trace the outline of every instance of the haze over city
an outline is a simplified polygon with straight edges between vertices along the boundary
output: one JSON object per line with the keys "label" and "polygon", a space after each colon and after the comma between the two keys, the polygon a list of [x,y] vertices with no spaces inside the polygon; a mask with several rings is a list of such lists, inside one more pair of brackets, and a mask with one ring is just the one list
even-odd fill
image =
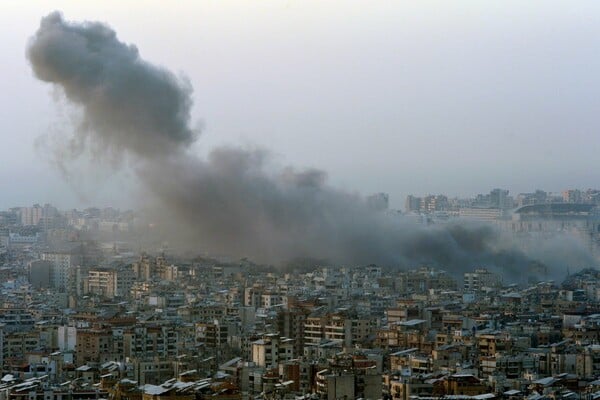
{"label": "haze over city", "polygon": [[[137,194],[141,208],[146,209],[148,223],[157,227],[167,241],[178,242],[178,251],[184,250],[251,258],[259,262],[276,264],[306,257],[336,263],[366,264],[372,262],[388,266],[427,263],[458,271],[469,265],[484,263],[512,275],[536,261],[557,272],[567,265],[591,264],[595,249],[595,228],[586,220],[584,231],[592,234],[581,247],[564,240],[554,240],[557,247],[552,255],[546,249],[550,239],[535,239],[524,249],[491,227],[474,224],[468,220],[424,228],[405,218],[395,220],[375,209],[359,195],[327,183],[327,171],[315,168],[273,167],[269,151],[237,145],[219,145],[202,155],[192,151],[202,131],[192,125],[193,86],[189,80],[143,58],[137,46],[121,41],[113,28],[103,22],[93,21],[74,22],[67,20],[61,12],[55,11],[42,18],[39,28],[28,43],[26,55],[36,78],[52,85],[66,106],[75,108],[65,132],[59,132],[39,142],[39,151],[44,151],[49,161],[78,192],[85,193],[85,182],[95,182],[95,171],[130,172],[141,193]],[[504,211],[515,207],[510,200],[486,205],[503,211],[494,218],[506,218]],[[585,191],[589,204],[597,203],[596,190]],[[449,207],[437,206],[433,209],[426,207],[423,212],[450,211]],[[494,198],[506,198],[508,191],[497,189]],[[385,194],[382,212],[389,207],[389,196]]]}
{"label": "haze over city", "polygon": [[364,195],[381,191],[389,192],[392,206],[402,208],[406,194],[444,193],[469,197],[493,187],[506,187],[513,193],[540,188],[557,192],[570,187],[594,187],[595,154],[599,147],[596,87],[598,12],[596,2],[554,2],[534,3],[512,2],[429,2],[409,3],[373,2],[366,8],[359,2],[198,2],[183,4],[106,2],[101,4],[56,1],[50,10],[45,2],[3,3],[1,45],[7,79],[3,80],[2,127],[5,153],[0,179],[3,207],[27,204],[33,198],[67,207],[94,204],[135,206],[135,180],[129,172],[95,171],[84,178],[73,172],[70,185],[49,163],[45,144],[71,128],[71,109],[53,90],[34,79],[23,52],[41,17],[58,8],[69,21],[104,21],[117,31],[119,40],[137,46],[143,59],[186,77],[193,88],[190,125],[203,131],[192,151],[202,154],[221,144],[268,149],[276,165],[323,169],[334,187]]}
{"label": "haze over city", "polygon": [[597,172],[600,84],[600,3],[555,1],[208,1],[130,1],[74,2],[0,2],[0,50],[4,75],[0,82],[0,127],[3,151],[0,166],[0,400],[587,400],[600,399],[600,183]]}

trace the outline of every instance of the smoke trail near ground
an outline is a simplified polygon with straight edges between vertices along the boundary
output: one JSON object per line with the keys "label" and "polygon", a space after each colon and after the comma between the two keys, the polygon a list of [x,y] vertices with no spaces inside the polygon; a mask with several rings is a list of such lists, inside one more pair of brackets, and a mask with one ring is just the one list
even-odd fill
{"label": "smoke trail near ground", "polygon": [[[29,43],[27,54],[36,78],[60,87],[69,101],[81,108],[82,121],[74,130],[72,139],[79,145],[109,159],[126,158],[131,160],[149,199],[155,205],[165,227],[199,250],[249,257],[262,262],[277,263],[291,258],[312,257],[343,263],[372,263],[407,266],[423,263],[460,271],[482,264],[515,274],[533,260],[490,226],[479,224],[454,224],[426,227],[371,211],[360,196],[335,189],[326,183],[324,171],[271,168],[268,152],[238,148],[216,148],[204,159],[187,151],[197,137],[190,127],[190,110],[192,103],[192,88],[188,81],[142,59],[136,47],[119,41],[115,32],[106,25],[96,22],[74,23],[65,21],[60,13],[55,12],[42,19],[40,27]],[[591,260],[585,252],[578,251],[572,255],[579,263]]]}

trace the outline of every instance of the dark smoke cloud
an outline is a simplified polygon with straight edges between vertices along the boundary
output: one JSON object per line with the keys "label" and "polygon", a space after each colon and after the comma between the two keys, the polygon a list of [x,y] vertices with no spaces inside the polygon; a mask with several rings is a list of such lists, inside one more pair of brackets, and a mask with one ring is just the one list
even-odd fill
{"label": "dark smoke cloud", "polygon": [[190,83],[176,76],[166,69],[155,66],[142,60],[136,47],[119,41],[115,32],[104,24],[93,22],[78,24],[65,22],[60,13],[55,12],[42,19],[40,27],[30,43],[27,54],[36,77],[44,81],[60,85],[69,101],[84,107],[83,120],[77,130],[77,139],[85,145],[89,142],[99,151],[131,152],[144,157],[167,154],[192,143],[196,137],[189,127],[192,89]]}
{"label": "dark smoke cloud", "polygon": [[138,176],[147,192],[149,202],[157,206],[157,216],[164,217],[162,223],[179,240],[199,250],[251,258],[262,262],[277,263],[289,259],[307,257],[326,259],[338,263],[373,263],[411,267],[424,263],[458,272],[480,265],[496,268],[517,275],[534,260],[489,225],[456,223],[427,227],[371,211],[360,196],[335,189],[326,183],[326,173],[315,169],[272,168],[268,152],[238,148],[217,148],[205,159],[189,153],[188,146],[197,138],[190,127],[191,87],[187,81],[141,59],[136,47],[119,42],[114,31],[102,24],[89,22],[78,24],[65,21],[58,12],[43,18],[39,29],[29,44],[27,54],[36,77],[61,88],[70,101],[81,108],[83,118],[74,135],[84,147],[133,159]]}

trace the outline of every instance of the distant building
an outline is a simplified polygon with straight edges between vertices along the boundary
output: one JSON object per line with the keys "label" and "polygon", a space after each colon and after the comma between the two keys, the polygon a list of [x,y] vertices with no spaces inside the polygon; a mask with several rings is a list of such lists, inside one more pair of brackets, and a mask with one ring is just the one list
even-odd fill
{"label": "distant building", "polygon": [[52,267],[51,286],[57,289],[74,289],[77,282],[76,277],[77,272],[76,267],[81,263],[81,256],[75,250],[68,249],[64,250],[46,251],[41,254],[41,259],[52,263]]}
{"label": "distant building", "polygon": [[40,221],[43,217],[44,212],[43,214],[44,208],[37,204],[31,207],[23,207],[20,209],[21,221],[22,226],[34,226],[38,225]]}
{"label": "distant building", "polygon": [[562,198],[564,202],[569,203],[582,203],[583,201],[583,194],[580,190],[574,189],[570,189],[562,192]]}
{"label": "distant building", "polygon": [[367,206],[371,209],[375,211],[384,211],[388,210],[389,206],[389,195],[386,193],[377,193],[372,195],[371,195],[366,198]]}
{"label": "distant building", "polygon": [[476,292],[481,291],[485,288],[492,288],[500,286],[501,282],[500,276],[491,272],[484,268],[479,268],[472,272],[464,273],[464,292]]}
{"label": "distant building", "polygon": [[120,270],[108,268],[93,268],[88,271],[87,280],[87,293],[95,294],[109,298],[126,296],[133,285],[135,278],[132,269],[124,269]]}
{"label": "distant building", "polygon": [[251,353],[253,362],[260,367],[275,368],[280,363],[289,361],[295,358],[294,353],[294,340],[289,338],[281,337],[277,334],[266,334],[259,340],[252,342]]}
{"label": "distant building", "polygon": [[447,196],[440,194],[438,195],[428,195],[424,197],[418,197],[411,195],[407,196],[405,203],[405,210],[407,213],[414,212],[419,212],[429,214],[433,213],[437,211],[445,211],[450,208],[450,204],[448,200]]}
{"label": "distant building", "polygon": [[504,216],[504,211],[499,208],[484,208],[466,207],[459,209],[459,216],[463,218],[481,220],[488,221],[492,221],[500,218]]}
{"label": "distant building", "polygon": [[230,332],[230,325],[226,323],[220,323],[219,320],[215,320],[211,323],[207,323],[197,322],[195,325],[195,343],[199,346],[204,346],[208,348],[220,348],[227,345],[230,333],[233,337],[233,327]]}
{"label": "distant building", "polygon": [[60,351],[73,351],[76,349],[77,329],[76,327],[66,326],[59,326],[57,329],[57,344]]}
{"label": "distant building", "polygon": [[32,261],[29,265],[29,281],[32,286],[37,289],[43,288],[47,288],[51,287],[52,281],[51,282],[52,275],[52,271],[53,263],[49,261],[43,260]]}
{"label": "distant building", "polygon": [[432,213],[436,211],[442,211],[447,210],[449,205],[448,198],[444,195],[428,195],[421,199],[420,210],[422,212],[428,213]]}
{"label": "distant building", "polygon": [[2,324],[1,329],[3,333],[22,332],[27,332],[32,331],[35,323],[34,317],[27,309],[23,308],[3,307],[5,308],[0,308],[0,324]]}
{"label": "distant building", "polygon": [[520,207],[526,205],[540,204],[544,204],[553,201],[553,197],[546,192],[542,190],[537,190],[532,193],[519,193],[516,198],[517,207]]}
{"label": "distant building", "polygon": [[41,236],[39,232],[36,232],[29,235],[22,234],[14,232],[10,232],[8,236],[8,247],[21,246],[32,245],[37,243],[41,241]]}
{"label": "distant building", "polygon": [[498,208],[503,210],[513,208],[512,199],[508,195],[509,191],[504,189],[500,189],[496,188],[490,192],[490,208]]}
{"label": "distant building", "polygon": [[473,208],[490,209],[497,209],[506,210],[510,209],[514,207],[514,202],[513,198],[509,196],[509,191],[505,189],[496,188],[496,189],[491,190],[489,194],[478,194],[473,200],[469,206]]}
{"label": "distant building", "polygon": [[420,209],[421,199],[422,198],[411,195],[406,196],[405,207],[405,212],[409,213],[410,212],[418,212]]}
{"label": "distant building", "polygon": [[382,388],[382,377],[376,368],[376,362],[360,355],[351,356],[347,355],[338,355],[331,362],[328,369],[324,369],[316,373],[316,391],[321,397],[326,399],[357,398],[374,399],[381,398]]}

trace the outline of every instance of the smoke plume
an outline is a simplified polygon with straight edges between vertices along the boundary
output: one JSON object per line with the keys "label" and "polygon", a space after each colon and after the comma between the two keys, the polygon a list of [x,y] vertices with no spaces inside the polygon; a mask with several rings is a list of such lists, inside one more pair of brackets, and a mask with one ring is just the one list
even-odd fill
{"label": "smoke plume", "polygon": [[[121,42],[111,28],[99,22],[74,23],[65,21],[60,13],[55,12],[42,19],[39,29],[28,44],[27,55],[35,76],[62,89],[67,99],[82,110],[82,120],[75,128],[72,138],[79,146],[104,156],[130,159],[151,203],[155,205],[164,225],[179,233],[177,238],[202,251],[252,258],[260,262],[277,263],[291,258],[309,257],[325,259],[338,263],[376,263],[411,267],[422,263],[447,268],[457,272],[482,264],[516,274],[534,260],[489,225],[456,223],[427,227],[372,211],[360,196],[335,189],[326,183],[326,173],[317,169],[272,168],[267,151],[231,147],[214,149],[206,159],[192,154],[188,148],[198,138],[190,126],[190,109],[192,105],[192,88],[187,80],[142,59],[136,47]],[[591,261],[584,252],[577,252],[577,262]]]}

